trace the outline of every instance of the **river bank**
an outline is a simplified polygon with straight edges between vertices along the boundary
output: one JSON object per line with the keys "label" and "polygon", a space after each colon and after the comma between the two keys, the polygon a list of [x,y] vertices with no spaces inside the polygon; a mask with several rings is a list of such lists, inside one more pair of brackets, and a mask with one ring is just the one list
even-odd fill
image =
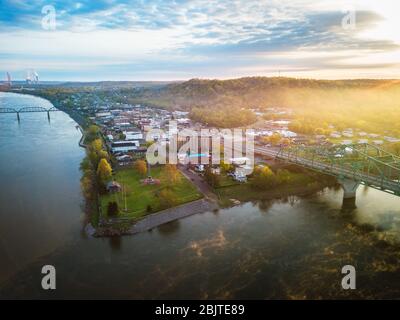
{"label": "river bank", "polygon": [[229,207],[238,202],[246,202],[258,200],[270,200],[286,198],[292,196],[306,196],[320,191],[328,187],[332,187],[336,186],[336,182],[313,182],[305,185],[297,184],[280,186],[266,190],[256,190],[247,184],[241,184],[217,189],[216,192],[220,201],[221,207]]}
{"label": "river bank", "polygon": [[[0,299],[190,299],[378,299],[400,299],[399,278],[400,208],[399,197],[361,186],[357,191],[357,207],[350,212],[342,213],[343,192],[329,187],[306,197],[293,196],[289,200],[255,201],[190,216],[127,237],[91,237],[82,232],[82,198],[79,182],[81,174],[78,169],[85,152],[77,143],[82,135],[76,130],[76,123],[62,112],[56,112],[49,123],[42,114],[28,114],[19,125],[13,115],[1,115],[0,120],[1,129],[0,140],[0,168],[2,179],[0,198]],[[341,269],[346,263],[357,267],[357,290],[343,290],[341,286]],[[44,265],[54,265],[57,269],[57,290],[42,290],[40,283],[43,276],[40,271]],[[28,101],[23,97],[5,97],[9,106],[30,105],[49,107],[47,102],[34,99]]]}
{"label": "river bank", "polygon": [[197,214],[216,210],[219,208],[216,203],[205,199],[202,199],[194,201],[188,203],[147,215],[137,221],[132,225],[125,225],[119,228],[115,228],[115,225],[121,224],[121,220],[112,221],[97,228],[95,232],[91,229],[87,230],[95,237],[104,237],[126,235],[132,235],[151,230],[165,224]]}
{"label": "river bank", "polygon": [[19,92],[14,94],[19,94],[29,96],[33,96],[41,98],[50,102],[54,107],[63,112],[69,115],[81,128],[85,129],[90,125],[90,121],[79,113],[80,112],[75,111],[71,108],[63,107],[61,103],[56,99],[52,96],[44,94],[42,91],[26,90],[20,90]]}
{"label": "river bank", "polygon": [[285,171],[285,180],[280,183],[273,183],[272,185],[258,186],[251,183],[255,178],[250,176],[247,182],[243,183],[234,182],[228,177],[224,177],[222,184],[212,189],[217,196],[221,207],[228,207],[241,202],[246,202],[260,200],[266,200],[281,199],[293,196],[306,196],[320,191],[328,187],[340,188],[335,178],[330,176],[324,175],[301,168],[293,165],[289,165],[275,160],[269,160],[268,162],[264,161],[272,171],[275,179],[280,170]]}
{"label": "river bank", "polygon": [[[87,229],[89,235],[96,237],[111,237],[125,235],[134,235],[143,232],[152,230],[165,224],[197,214],[228,208],[254,201],[273,200],[279,200],[287,198],[291,196],[299,197],[312,195],[321,191],[328,187],[338,187],[333,179],[326,178],[318,181],[311,178],[308,180],[299,180],[292,184],[278,186],[267,190],[256,190],[252,188],[250,184],[239,184],[217,189],[213,189],[206,184],[199,176],[181,167],[181,171],[187,179],[192,181],[203,194],[205,198],[177,206],[151,214],[146,215],[138,219],[130,219],[116,218],[107,220],[94,230],[91,228]],[[194,176],[198,177],[194,182]]]}

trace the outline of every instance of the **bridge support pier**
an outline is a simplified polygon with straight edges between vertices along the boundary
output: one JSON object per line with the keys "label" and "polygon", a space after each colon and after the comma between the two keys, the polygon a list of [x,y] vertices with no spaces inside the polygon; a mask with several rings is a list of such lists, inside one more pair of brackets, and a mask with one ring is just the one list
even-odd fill
{"label": "bridge support pier", "polygon": [[341,206],[341,211],[345,213],[352,212],[353,210],[357,208],[356,203],[356,199],[355,197],[353,198],[343,198],[342,207]]}
{"label": "bridge support pier", "polygon": [[348,199],[355,198],[356,196],[356,191],[359,185],[359,183],[360,182],[345,178],[339,178],[338,180],[342,187],[344,191],[343,199]]}
{"label": "bridge support pier", "polygon": [[342,210],[343,211],[351,211],[356,208],[356,191],[359,185],[359,183],[360,182],[345,178],[339,178],[338,181],[341,185],[344,191],[343,197]]}

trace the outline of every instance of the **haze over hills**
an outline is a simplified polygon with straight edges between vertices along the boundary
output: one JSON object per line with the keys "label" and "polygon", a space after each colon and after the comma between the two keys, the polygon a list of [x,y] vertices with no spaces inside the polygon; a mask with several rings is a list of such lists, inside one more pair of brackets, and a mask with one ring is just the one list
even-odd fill
{"label": "haze over hills", "polygon": [[247,77],[228,80],[210,80],[194,79],[184,82],[170,84],[157,91],[148,90],[143,93],[142,98],[150,100],[157,105],[165,107],[180,107],[184,109],[190,109],[194,107],[213,107],[234,106],[247,108],[252,107],[268,107],[272,106],[291,107],[304,107],[311,104],[308,94],[313,94],[314,98],[326,95],[346,98],[348,93],[360,93],[365,91],[377,93],[386,93],[400,90],[400,80],[377,80],[373,79],[363,80],[326,80],[300,79],[280,77]]}
{"label": "haze over hills", "polygon": [[165,86],[165,85],[175,83],[172,81],[88,81],[90,82],[84,81],[40,81],[39,83],[32,85],[27,84],[25,80],[15,80],[12,84],[19,86],[26,86],[30,87],[37,86],[41,87],[52,86],[59,86],[73,88],[88,87],[105,89],[112,88],[118,88],[122,89],[125,88],[132,88],[136,87],[145,88],[155,88]]}
{"label": "haze over hills", "polygon": [[191,118],[217,126],[233,126],[250,124],[254,119],[247,109],[255,108],[264,109],[270,107],[278,107],[295,109],[306,127],[311,120],[326,124],[330,122],[342,126],[356,125],[361,128],[368,129],[368,125],[382,131],[387,127],[391,130],[399,130],[392,124],[400,120],[400,80],[357,79],[353,80],[326,80],[300,79],[280,77],[249,77],[229,80],[207,80],[193,79],[185,82],[169,84],[156,90],[149,89],[141,91],[132,101],[137,102],[144,102],[152,105],[169,109],[191,110]]}
{"label": "haze over hills", "polygon": [[301,121],[301,127],[297,124],[297,132],[313,132],[318,126],[328,132],[329,125],[333,124],[337,127],[356,127],[364,130],[381,132],[388,131],[400,135],[400,129],[397,124],[400,120],[400,80],[357,79],[353,80],[326,80],[302,79],[279,77],[249,77],[227,80],[212,80],[194,79],[182,82],[138,81],[69,82],[37,85],[50,94],[79,92],[83,90],[88,92],[95,91],[99,94],[118,93],[118,102],[135,104],[139,103],[171,110],[188,110],[192,119],[218,127],[233,127],[251,125],[257,120],[251,109],[257,108],[261,110],[270,107],[290,108],[295,111],[297,120]]}

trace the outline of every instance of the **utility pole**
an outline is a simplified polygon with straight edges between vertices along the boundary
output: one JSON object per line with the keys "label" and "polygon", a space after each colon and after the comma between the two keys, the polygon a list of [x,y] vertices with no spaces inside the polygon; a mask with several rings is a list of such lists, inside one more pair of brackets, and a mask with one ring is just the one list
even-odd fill
{"label": "utility pole", "polygon": [[127,205],[126,192],[126,188],[124,184],[124,190],[125,202],[124,200],[125,204],[125,212],[127,212]]}
{"label": "utility pole", "polygon": [[124,205],[124,211],[127,212],[127,205],[126,192],[126,188],[125,183],[121,184],[123,185],[123,189]]}

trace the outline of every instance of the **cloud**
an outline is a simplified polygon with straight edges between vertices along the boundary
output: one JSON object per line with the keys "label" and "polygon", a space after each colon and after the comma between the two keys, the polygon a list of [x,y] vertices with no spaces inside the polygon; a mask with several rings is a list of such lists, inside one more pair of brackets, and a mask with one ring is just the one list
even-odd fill
{"label": "cloud", "polygon": [[[57,31],[49,32],[41,29],[41,9],[48,1],[32,1],[2,0],[0,16],[0,65],[7,65],[6,69],[17,69],[18,65],[44,68],[43,74],[58,77],[75,72],[76,76],[90,76],[97,64],[97,74],[103,72],[105,77],[129,73],[134,77],[147,73],[154,75],[157,71],[174,79],[174,74],[189,76],[215,76],[240,75],[245,70],[260,74],[268,74],[271,70],[278,69],[296,72],[337,68],[340,72],[348,66],[343,61],[355,56],[365,58],[378,53],[396,52],[400,45],[391,38],[370,38],[364,34],[386,19],[369,7],[357,10],[357,23],[355,31],[342,29],[343,10],[350,2],[342,0],[296,0],[292,1],[262,0],[200,0],[182,1],[143,0],[53,1],[57,14]],[[361,69],[388,69],[397,66],[393,61],[371,62],[367,60],[357,66]],[[333,53],[334,57],[326,57],[326,51]],[[357,64],[352,61],[349,65],[356,68]],[[299,59],[296,54],[305,56]],[[354,4],[362,2],[354,0]]]}

